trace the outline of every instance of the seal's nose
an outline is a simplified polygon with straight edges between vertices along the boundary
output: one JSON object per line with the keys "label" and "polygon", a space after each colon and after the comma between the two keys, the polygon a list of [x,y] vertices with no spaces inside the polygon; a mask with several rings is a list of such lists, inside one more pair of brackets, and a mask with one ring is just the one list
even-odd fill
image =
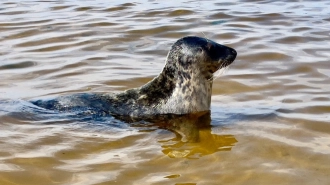
{"label": "seal's nose", "polygon": [[237,54],[236,50],[235,50],[231,48],[232,50],[231,51],[233,55],[237,56]]}
{"label": "seal's nose", "polygon": [[235,49],[228,47],[228,51],[227,52],[229,56],[230,60],[233,60],[231,61],[235,60],[235,59],[237,55],[237,53]]}

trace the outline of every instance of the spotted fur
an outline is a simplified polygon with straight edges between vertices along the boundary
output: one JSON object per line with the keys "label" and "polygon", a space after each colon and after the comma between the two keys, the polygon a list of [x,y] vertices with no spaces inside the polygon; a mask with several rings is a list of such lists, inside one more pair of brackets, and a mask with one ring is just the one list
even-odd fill
{"label": "spotted fur", "polygon": [[213,73],[219,69],[230,65],[236,57],[236,50],[216,43],[210,40],[203,38],[190,36],[179,39],[172,47],[167,57],[165,66],[160,74],[152,80],[141,87],[127,90],[121,93],[115,94],[79,94],[61,97],[50,101],[44,101],[40,100],[32,102],[41,107],[54,110],[65,111],[82,111],[94,114],[109,114],[113,115],[137,117],[148,115],[165,114],[173,113],[174,114],[183,114],[209,110],[211,101],[212,81]]}

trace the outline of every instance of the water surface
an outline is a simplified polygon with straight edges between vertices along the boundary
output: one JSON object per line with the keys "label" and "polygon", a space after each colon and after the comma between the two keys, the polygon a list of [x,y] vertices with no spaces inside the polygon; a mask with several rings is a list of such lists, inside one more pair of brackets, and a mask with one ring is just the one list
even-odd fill
{"label": "water surface", "polygon": [[[0,5],[0,100],[15,100],[16,104],[0,104],[0,185],[24,184],[28,185],[61,184],[79,185],[96,184],[175,184],[179,185],[196,184],[200,185],[221,184],[329,184],[330,165],[330,48],[330,2],[325,0],[315,1],[310,0],[300,1],[247,0],[225,1],[178,1],[174,2],[156,1],[103,1],[51,0],[47,1],[25,0],[1,0]],[[11,114],[13,109],[30,99],[81,92],[114,92],[140,86],[155,77],[162,69],[166,55],[171,45],[178,39],[188,35],[194,35],[208,38],[237,49],[238,57],[226,73],[214,80],[211,115],[200,122],[190,124],[190,118],[179,118],[182,127],[174,127],[175,123],[167,125],[130,124],[111,118],[96,120],[70,120],[50,115],[47,119],[38,119],[34,115],[28,119],[20,119],[20,113]]]}

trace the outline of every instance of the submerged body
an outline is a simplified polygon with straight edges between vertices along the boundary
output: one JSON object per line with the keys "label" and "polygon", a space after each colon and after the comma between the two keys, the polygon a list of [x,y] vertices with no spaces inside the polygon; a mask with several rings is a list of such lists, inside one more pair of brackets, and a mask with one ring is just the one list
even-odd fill
{"label": "submerged body", "polygon": [[45,101],[41,100],[31,102],[38,106],[46,109],[62,111],[82,111],[93,114],[108,114],[112,115],[136,117],[160,114],[184,114],[210,110],[213,77],[213,73],[222,68],[226,67],[232,63],[236,57],[237,53],[234,49],[219,44],[204,38],[190,36],[179,39],[171,48],[166,59],[165,66],[160,74],[148,83],[138,88],[130,89],[117,94],[78,94],[60,97],[52,100]]}

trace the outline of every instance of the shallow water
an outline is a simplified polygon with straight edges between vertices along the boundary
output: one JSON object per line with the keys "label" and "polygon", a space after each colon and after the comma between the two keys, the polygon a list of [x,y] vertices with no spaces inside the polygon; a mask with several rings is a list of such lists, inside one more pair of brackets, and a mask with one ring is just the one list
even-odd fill
{"label": "shallow water", "polygon": [[10,99],[21,105],[27,99],[81,92],[113,92],[139,86],[150,80],[160,72],[170,45],[182,36],[195,35],[208,38],[237,49],[238,57],[226,73],[214,80],[210,126],[198,127],[180,126],[188,130],[182,131],[199,138],[192,141],[177,134],[178,130],[158,125],[128,124],[112,118],[79,121],[50,117],[46,119],[20,119],[20,115],[11,116],[16,105],[1,104],[0,121],[0,185],[27,184],[35,185],[54,184],[86,185],[91,184],[199,184],[330,184],[330,62],[330,10],[328,1],[250,0],[222,1],[181,1],[171,2],[149,1],[88,1],[66,0],[59,1],[13,0],[1,0],[0,5],[0,94],[1,100]]}

